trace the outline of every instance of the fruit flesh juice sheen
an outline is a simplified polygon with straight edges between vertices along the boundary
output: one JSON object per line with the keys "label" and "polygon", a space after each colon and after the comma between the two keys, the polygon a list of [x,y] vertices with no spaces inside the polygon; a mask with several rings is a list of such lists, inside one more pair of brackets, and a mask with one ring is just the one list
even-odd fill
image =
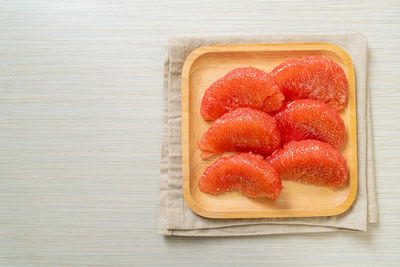
{"label": "fruit flesh juice sheen", "polygon": [[248,108],[238,108],[225,114],[220,118],[213,122],[207,132],[203,134],[203,135],[198,143],[199,147],[203,152],[201,156],[203,158],[207,158],[215,154],[231,151],[242,152],[247,152],[251,151],[266,156],[270,155],[273,151],[280,147],[281,141],[279,132],[275,122],[272,117],[265,112]]}
{"label": "fruit flesh juice sheen", "polygon": [[273,200],[278,198],[283,187],[277,172],[264,158],[259,155],[256,155],[250,152],[251,153],[241,153],[228,157],[222,157],[218,159],[206,169],[199,181],[199,188],[201,191],[213,194],[217,194],[229,191],[238,191],[249,197],[255,198],[258,197],[265,197]]}
{"label": "fruit flesh juice sheen", "polygon": [[281,64],[269,73],[275,80],[285,97],[285,101],[289,101],[297,99],[315,99],[325,103],[338,111],[342,110],[347,101],[348,95],[348,84],[346,76],[343,69],[335,62],[327,57],[319,56],[309,56],[311,57],[306,57],[289,60]]}
{"label": "fruit flesh juice sheen", "polygon": [[263,71],[252,67],[247,67],[245,68],[238,68],[233,70],[209,86],[206,90],[201,103],[201,116],[206,120],[214,120],[238,107],[249,107],[255,109],[262,110],[268,113],[280,109],[283,103],[284,97],[276,83],[270,75]]}

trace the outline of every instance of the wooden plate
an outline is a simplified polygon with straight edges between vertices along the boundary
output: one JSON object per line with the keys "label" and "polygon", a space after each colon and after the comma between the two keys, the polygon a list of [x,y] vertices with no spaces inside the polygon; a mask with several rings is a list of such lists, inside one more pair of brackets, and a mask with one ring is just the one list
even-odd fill
{"label": "wooden plate", "polygon": [[[323,43],[287,43],[285,44],[262,44],[228,45],[201,47],[192,52],[187,58],[182,71],[182,162],[184,198],[190,209],[201,216],[213,218],[248,218],[329,216],[340,214],[347,210],[354,201],[357,190],[357,146],[356,123],[356,105],[354,71],[351,59],[345,51],[334,45]],[[201,160],[197,142],[212,123],[203,120],[200,114],[200,106],[203,95],[208,86],[234,68],[250,66],[269,72],[281,63],[289,59],[311,55],[326,56],[338,63],[345,71],[349,86],[349,97],[347,105],[340,114],[346,125],[346,136],[345,141],[340,150],[347,159],[349,170],[349,182],[340,188],[334,190],[330,188],[304,184],[288,181],[283,181],[284,188],[278,200],[273,201],[261,198],[251,199],[237,192],[229,192],[217,195],[213,195],[201,192],[198,188],[198,181],[205,169],[221,155],[215,156],[207,160]],[[232,154],[227,152],[224,156]]]}

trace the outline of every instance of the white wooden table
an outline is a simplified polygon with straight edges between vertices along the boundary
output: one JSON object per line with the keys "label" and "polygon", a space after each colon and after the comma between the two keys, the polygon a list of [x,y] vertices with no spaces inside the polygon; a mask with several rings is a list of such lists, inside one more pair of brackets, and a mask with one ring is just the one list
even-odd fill
{"label": "white wooden table", "polygon": [[[162,1],[27,1],[0,1],[0,266],[18,265],[57,266],[74,265],[157,265],[198,263],[207,264],[270,264],[274,266],[302,265],[307,266],[350,265],[371,266],[398,265],[400,258],[400,114],[400,1],[338,1],[281,1]],[[372,90],[372,96],[380,222],[367,232],[346,232],[323,234],[229,238],[164,238],[156,233],[162,110],[162,77],[165,39],[171,35],[294,32],[308,32],[360,31],[369,39],[369,85]]]}

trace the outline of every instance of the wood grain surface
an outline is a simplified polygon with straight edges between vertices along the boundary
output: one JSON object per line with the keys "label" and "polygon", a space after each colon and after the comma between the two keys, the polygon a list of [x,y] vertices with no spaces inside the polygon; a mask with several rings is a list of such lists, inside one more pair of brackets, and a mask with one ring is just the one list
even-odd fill
{"label": "wood grain surface", "polygon": [[[267,264],[273,266],[397,266],[400,259],[400,163],[400,74],[400,1],[227,1],[106,1],[94,0],[72,1],[0,1],[0,266],[63,266],[106,265],[110,266],[215,264],[232,265]],[[164,238],[156,233],[162,114],[162,94],[164,43],[169,35],[313,32],[338,32],[359,31],[369,40],[369,61],[368,80],[371,91],[375,140],[378,198],[380,210],[380,223],[370,227],[369,232],[344,232],[320,234],[218,238]]]}

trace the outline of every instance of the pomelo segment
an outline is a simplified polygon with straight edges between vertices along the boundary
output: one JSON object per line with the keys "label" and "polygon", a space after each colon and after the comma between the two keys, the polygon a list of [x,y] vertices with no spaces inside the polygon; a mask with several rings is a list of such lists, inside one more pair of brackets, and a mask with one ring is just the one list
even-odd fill
{"label": "pomelo segment", "polygon": [[317,100],[309,99],[302,99],[286,103],[283,108],[276,113],[273,117],[276,122],[281,135],[282,144],[293,141],[308,139],[316,139],[328,143],[337,148],[343,144],[345,136],[345,126],[343,121],[335,110],[324,103]]}
{"label": "pomelo segment", "polygon": [[286,61],[274,69],[270,74],[275,80],[285,97],[286,102],[297,99],[314,99],[322,101],[338,111],[342,110],[347,101],[348,95],[348,82],[344,70],[335,62],[327,57],[319,56],[310,56]]}
{"label": "pomelo segment", "polygon": [[227,157],[221,157],[208,167],[200,179],[198,184],[201,191],[213,194],[222,193],[228,191],[238,191],[249,197],[255,198],[258,197],[264,197],[272,199],[277,199],[283,187],[277,172],[262,156],[253,154],[251,153],[242,153]]}
{"label": "pomelo segment", "polygon": [[201,155],[202,159],[212,156],[212,155],[229,151],[246,152],[252,151],[253,152],[265,155],[269,155],[280,146],[281,140],[279,132],[275,122],[271,116],[264,112],[248,108],[238,108],[225,114],[220,118],[213,122],[208,131],[204,133],[202,137],[198,143],[199,147],[203,152]]}
{"label": "pomelo segment", "polygon": [[282,180],[292,180],[300,182],[335,188],[342,186],[348,179],[348,170],[345,158],[333,147],[326,143],[316,140],[304,140],[300,141],[294,141],[290,142],[281,149],[274,152],[267,160],[276,170]]}
{"label": "pomelo segment", "polygon": [[284,97],[276,83],[270,76],[269,74],[261,70],[251,67],[247,67],[243,68],[238,68],[233,70],[209,86],[203,97],[201,105],[201,116],[206,120],[214,120],[226,113],[238,107],[249,107],[254,109],[258,109],[268,112],[276,111],[281,108],[284,98]]}

